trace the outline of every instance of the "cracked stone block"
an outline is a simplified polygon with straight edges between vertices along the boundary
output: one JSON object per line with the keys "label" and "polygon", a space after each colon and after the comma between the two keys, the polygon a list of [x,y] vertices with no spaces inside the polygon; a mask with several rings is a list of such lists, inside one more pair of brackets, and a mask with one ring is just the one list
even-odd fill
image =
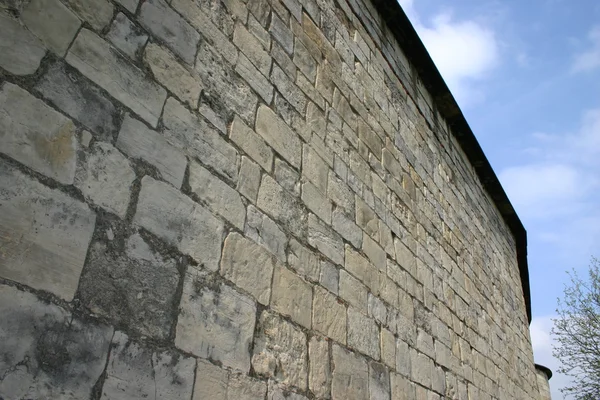
{"label": "cracked stone block", "polygon": [[116,323],[124,325],[142,335],[163,339],[167,339],[175,321],[173,316],[176,310],[176,294],[180,278],[176,261],[153,251],[139,234],[135,233],[126,240],[124,251],[120,254],[113,243],[96,242],[91,247],[88,264],[82,274],[79,290],[81,302],[93,312],[107,317]]}
{"label": "cracked stone block", "polygon": [[260,317],[258,329],[259,334],[254,343],[254,353],[252,357],[252,365],[257,374],[273,378],[283,384],[296,386],[303,390],[307,388],[308,372],[307,344],[305,335],[302,331],[273,313],[264,310]]}
{"label": "cracked stone block", "polygon": [[250,348],[254,331],[256,312],[256,303],[250,298],[223,284],[211,288],[205,285],[201,278],[188,273],[185,279],[176,332],[175,345],[181,349],[200,357],[213,359],[220,362],[224,365],[247,373],[250,368]]}
{"label": "cracked stone block", "polygon": [[0,54],[0,67],[13,74],[18,75],[29,75],[34,73],[38,68],[42,59],[46,53],[46,49],[39,39],[30,32],[16,20],[4,13],[0,11],[0,36],[8,45],[2,44]]}
{"label": "cracked stone block", "polygon": [[80,275],[95,226],[95,215],[86,204],[73,199],[58,190],[49,188],[15,170],[4,162],[0,162],[0,249],[0,276],[38,289],[48,291],[68,301],[72,300],[77,289]]}
{"label": "cracked stone block", "polygon": [[130,340],[127,335],[121,332],[116,332],[112,341],[111,352],[106,373],[106,379],[103,386],[101,400],[138,399],[167,400],[190,400],[192,393],[196,360],[173,351],[161,351],[146,347]]}
{"label": "cracked stone block", "polygon": [[73,317],[60,307],[39,300],[32,294],[20,291],[13,287],[0,285],[0,377],[0,398],[9,399],[59,399],[72,400],[89,399],[95,384],[104,370],[113,332],[112,328],[105,325]]}

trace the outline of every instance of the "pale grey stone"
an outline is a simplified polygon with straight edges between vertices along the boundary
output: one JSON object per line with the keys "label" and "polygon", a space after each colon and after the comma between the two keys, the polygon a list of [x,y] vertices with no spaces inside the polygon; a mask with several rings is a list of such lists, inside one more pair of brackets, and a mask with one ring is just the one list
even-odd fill
{"label": "pale grey stone", "polygon": [[116,99],[131,109],[154,127],[156,127],[166,96],[166,91],[145,77],[142,71],[112,50],[109,44],[88,29],[82,29],[77,37],[66,57],[67,62],[76,68],[87,77],[100,86]]}
{"label": "pale grey stone", "polygon": [[239,73],[242,78],[256,91],[266,104],[270,104],[273,97],[273,87],[269,81],[252,63],[244,54],[240,54],[237,60],[235,71]]}
{"label": "pale grey stone", "polygon": [[344,265],[344,244],[341,237],[334,231],[323,223],[314,215],[310,214],[308,221],[308,243],[316,248],[335,263],[340,265]]}
{"label": "pale grey stone", "polygon": [[394,241],[396,257],[398,264],[407,271],[412,273],[416,271],[416,258],[410,250],[405,244],[400,241],[397,237]]}
{"label": "pale grey stone", "polygon": [[292,320],[309,329],[311,328],[312,294],[312,287],[298,276],[280,264],[274,267],[271,302],[270,305],[272,309],[283,315],[290,316]]}
{"label": "pale grey stone", "polygon": [[293,61],[300,70],[311,82],[315,82],[317,71],[317,63],[305,46],[302,41],[296,38],[294,48]]}
{"label": "pale grey stone", "polygon": [[129,339],[127,335],[121,332],[116,332],[113,339],[104,384],[102,390],[102,400],[133,399],[141,399],[150,398],[156,400],[189,400],[191,396],[194,382],[195,359],[172,351],[157,351],[134,342]]}
{"label": "pale grey stone", "polygon": [[302,149],[300,140],[296,133],[291,130],[289,126],[270,109],[262,104],[257,111],[255,128],[257,133],[264,138],[267,143],[293,166],[299,169],[301,162],[301,153]]}
{"label": "pale grey stone", "polygon": [[273,38],[278,41],[286,52],[291,55],[293,51],[294,47],[294,38],[293,34],[289,28],[276,14],[272,14],[271,23],[270,21],[269,31]]}
{"label": "pale grey stone", "polygon": [[348,345],[378,361],[380,356],[379,335],[379,330],[374,320],[368,317],[359,311],[352,307],[348,307]]}
{"label": "pale grey stone", "polygon": [[436,357],[435,349],[434,348],[433,337],[422,329],[417,328],[417,334],[416,349],[434,360]]}
{"label": "pale grey stone", "polygon": [[434,366],[433,362],[430,358],[423,354],[418,352],[414,349],[410,348],[410,356],[411,376],[414,381],[426,387],[430,387],[431,383],[431,378]]}
{"label": "pale grey stone", "polygon": [[189,73],[185,67],[178,63],[174,56],[157,44],[151,43],[146,46],[144,56],[144,60],[149,66],[156,80],[167,88],[181,100],[188,103],[193,109],[197,106],[201,90],[201,85],[198,78]]}
{"label": "pale grey stone", "polygon": [[382,364],[374,362],[369,362],[369,400],[390,400],[390,371]]}
{"label": "pale grey stone", "polygon": [[69,69],[60,61],[52,65],[47,72],[36,85],[35,89],[66,114],[81,123],[89,129],[99,138],[110,141],[118,128],[119,112],[108,98],[94,85],[88,84],[87,80],[78,73]]}
{"label": "pale grey stone", "polygon": [[271,72],[271,81],[278,90],[289,103],[294,107],[296,111],[304,116],[307,102],[306,95],[295,85],[281,68],[274,62]]}
{"label": "pale grey stone", "polygon": [[333,350],[333,363],[332,386],[331,394],[333,400],[346,400],[350,399],[365,400],[369,399],[368,386],[369,377],[368,370],[368,365],[365,359],[359,355],[352,353],[334,343]]}
{"label": "pale grey stone", "polygon": [[126,240],[124,252],[120,252],[114,243],[105,244],[101,242],[92,243],[88,258],[88,263],[81,276],[79,290],[81,302],[94,313],[108,317],[117,324],[123,324],[139,334],[160,339],[167,339],[173,326],[176,297],[180,279],[176,260],[165,257],[153,251],[139,234],[135,233]]}
{"label": "pale grey stone", "polygon": [[169,144],[164,136],[149,128],[141,122],[131,117],[127,114],[122,124],[116,144],[118,148],[132,158],[138,158],[143,160],[156,167],[164,180],[170,183],[177,188],[181,188],[187,164],[187,159],[180,151]]}
{"label": "pale grey stone", "polygon": [[437,366],[435,366],[433,370],[432,377],[432,390],[437,392],[440,393],[446,393],[446,379],[444,371],[441,367]]}
{"label": "pale grey stone", "polygon": [[252,14],[249,14],[247,23],[248,27],[248,31],[254,35],[261,43],[262,47],[267,50],[270,49],[271,39],[270,34]]}
{"label": "pale grey stone", "polygon": [[307,279],[315,282],[319,280],[320,265],[318,256],[294,239],[291,239],[288,251],[287,261],[290,267],[302,276],[306,277]]}
{"label": "pale grey stone", "polygon": [[344,344],[346,343],[346,313],[345,306],[332,294],[319,286],[315,286],[313,305],[313,329],[338,342]]}
{"label": "pale grey stone", "polygon": [[30,31],[40,38],[47,48],[51,50],[63,58],[69,46],[76,34],[81,24],[80,20],[70,10],[57,0],[32,0],[25,7],[21,15],[21,19]]}
{"label": "pale grey stone", "polygon": [[269,75],[271,64],[271,57],[263,48],[259,40],[244,27],[241,23],[237,23],[235,29],[233,36],[233,42],[248,58],[256,67],[264,77]]}
{"label": "pale grey stone", "polygon": [[119,3],[129,11],[133,14],[136,12],[139,1],[140,0],[115,0]]}
{"label": "pale grey stone", "polygon": [[297,68],[286,52],[278,42],[274,41],[273,40],[270,53],[273,58],[275,62],[274,65],[279,65],[283,72],[288,76],[290,80],[295,81],[297,74]]}
{"label": "pale grey stone", "polygon": [[188,273],[185,278],[179,316],[176,330],[175,345],[181,349],[203,358],[208,358],[221,362],[224,366],[233,368],[246,373],[250,370],[250,350],[256,317],[256,303],[250,298],[223,284],[217,286],[213,289],[203,285],[200,277]]}
{"label": "pale grey stone", "polygon": [[331,224],[331,215],[332,205],[326,197],[310,182],[304,182],[302,186],[302,194],[301,199],[310,211],[311,211],[327,224]]}
{"label": "pale grey stone", "polygon": [[243,120],[236,115],[232,123],[229,134],[232,141],[237,145],[264,169],[268,172],[271,172],[273,161],[273,154],[271,148],[266,144],[264,140],[243,122]]}
{"label": "pale grey stone", "polygon": [[46,49],[39,39],[37,38],[16,20],[4,13],[0,11],[0,37],[4,39],[0,43],[0,67],[13,74],[18,75],[29,75],[34,73],[38,68],[42,59],[46,53]]}
{"label": "pale grey stone", "polygon": [[392,332],[386,328],[382,326],[381,329],[380,343],[381,345],[381,361],[389,367],[395,369],[396,365],[396,339]]}
{"label": "pale grey stone", "polygon": [[386,252],[373,240],[369,236],[365,234],[363,236],[363,240],[362,249],[372,263],[376,266],[379,271],[386,272],[387,268],[387,259]]}
{"label": "pale grey stone", "polygon": [[300,178],[299,173],[294,170],[288,163],[276,157],[275,162],[274,177],[279,184],[287,190],[292,193],[296,195],[300,195]]}
{"label": "pale grey stone", "polygon": [[324,287],[333,293],[338,295],[339,279],[339,272],[335,265],[328,261],[324,260],[321,263],[321,271],[319,279],[319,283]]}
{"label": "pale grey stone", "polygon": [[327,194],[327,186],[329,166],[322,159],[313,148],[306,144],[303,146],[302,169],[302,175],[308,178],[323,194]]}
{"label": "pale grey stone", "polygon": [[110,327],[91,321],[82,321],[59,307],[37,299],[33,294],[20,291],[13,287],[0,285],[0,377],[0,397],[7,399],[54,399],[77,400],[90,398],[93,388],[104,369],[113,331]]}
{"label": "pale grey stone", "polygon": [[195,58],[197,45],[201,37],[198,32],[162,0],[147,0],[142,4],[139,19],[141,25],[161,40],[177,55],[186,63],[193,66]]}
{"label": "pale grey stone", "polygon": [[220,272],[225,278],[231,281],[237,286],[244,290],[254,297],[258,302],[264,305],[268,305],[271,297],[271,281],[274,267],[279,265],[275,257],[253,241],[245,238],[237,233],[231,233],[224,242],[223,254],[221,263]]}
{"label": "pale grey stone", "polygon": [[209,99],[201,96],[200,100],[200,104],[198,108],[198,112],[219,131],[222,135],[227,135],[227,124],[224,118],[216,112],[212,105],[208,103]]}
{"label": "pale grey stone", "polygon": [[[397,399],[416,400],[416,394],[415,387],[414,383],[410,382],[407,378],[399,374],[391,372],[390,376],[391,386],[391,391],[392,399]],[[460,399],[467,399],[466,396]]]}
{"label": "pale grey stone", "polygon": [[71,301],[75,294],[95,225],[95,215],[87,205],[71,198],[58,190],[48,188],[17,171],[4,162],[0,162],[0,209],[0,223],[3,233],[0,237],[0,245],[3,255],[0,259],[0,276],[29,286],[35,289],[48,291],[65,300]]}
{"label": "pale grey stone", "polygon": [[374,212],[363,200],[356,196],[356,200],[355,204],[356,210],[356,221],[357,225],[363,229],[369,236],[375,240],[379,240],[379,220]]}
{"label": "pale grey stone", "polygon": [[309,346],[309,358],[310,362],[309,369],[309,389],[317,398],[330,398],[331,378],[331,367],[329,351],[329,342],[318,336],[314,336],[310,339]]}
{"label": "pale grey stone", "polygon": [[111,3],[106,0],[66,0],[71,9],[80,16],[79,17],[86,21],[98,32],[104,29],[112,19],[114,7]]}
{"label": "pale grey stone", "polygon": [[302,331],[274,314],[264,310],[260,316],[258,334],[254,342],[254,353],[252,357],[252,366],[257,374],[273,378],[283,384],[295,386],[302,390],[306,389],[308,381],[308,353],[306,336]]}
{"label": "pale grey stone", "polygon": [[354,195],[349,186],[342,180],[333,173],[333,171],[329,171],[327,195],[330,199],[344,210],[346,214],[353,215],[355,206]]}
{"label": "pale grey stone", "polygon": [[334,208],[332,215],[332,228],[338,233],[345,239],[351,243],[357,249],[361,248],[363,239],[363,231],[355,224],[353,220],[349,219],[345,213],[339,208]]}
{"label": "pale grey stone", "polygon": [[91,133],[89,131],[85,130],[83,130],[80,140],[81,143],[84,148],[89,148],[89,146],[93,137]]}
{"label": "pale grey stone", "polygon": [[387,322],[387,309],[384,303],[376,296],[369,292],[368,299],[368,315],[373,318],[381,324],[386,326]]}
{"label": "pale grey stone", "polygon": [[148,39],[148,37],[142,30],[132,23],[126,15],[122,13],[118,13],[117,16],[111,25],[110,31],[106,35],[107,39],[111,41],[113,45],[133,59],[137,58]]}
{"label": "pale grey stone", "polygon": [[251,159],[242,155],[239,175],[236,190],[254,203],[257,199],[261,178],[261,170],[258,164],[254,163]]}
{"label": "pale grey stone", "polygon": [[290,391],[288,387],[282,385],[278,385],[274,382],[271,379],[268,384],[268,391],[267,400],[308,400],[308,398],[300,394]]}
{"label": "pale grey stone", "polygon": [[182,252],[189,255],[207,269],[213,271],[217,271],[221,253],[221,245],[223,233],[223,223],[204,208],[168,184],[157,181],[150,177],[146,176],[142,179],[142,188],[140,192],[134,222],[175,246]]}
{"label": "pale grey stone", "polygon": [[228,400],[228,388],[230,375],[229,371],[212,364],[205,360],[197,359],[196,376],[192,400],[202,400],[206,399],[217,400]]}
{"label": "pale grey stone", "polygon": [[75,178],[74,184],[82,193],[87,200],[123,218],[126,216],[131,194],[131,188],[136,176],[127,158],[111,145],[104,142],[95,142],[89,151],[80,159]]}
{"label": "pale grey stone", "polygon": [[257,206],[270,216],[279,221],[292,233],[298,237],[305,237],[307,228],[306,221],[306,211],[297,200],[268,175],[263,175],[257,202]]}
{"label": "pale grey stone", "polygon": [[171,144],[189,155],[197,158],[234,182],[237,181],[238,167],[238,152],[228,143],[223,139],[221,135],[204,120],[191,113],[174,98],[169,98],[165,105],[163,116],[163,123],[165,127],[164,135]]}
{"label": "pale grey stone", "polygon": [[191,191],[214,212],[220,215],[240,230],[244,229],[245,218],[246,210],[239,193],[199,164],[192,162],[189,169],[189,183]]}
{"label": "pale grey stone", "polygon": [[286,260],[285,251],[287,243],[287,238],[284,232],[280,229],[276,223],[258,209],[252,205],[249,205],[247,209],[247,215],[246,226],[244,232],[246,236],[252,239],[257,243],[263,246],[276,256],[280,261],[285,262]]}
{"label": "pale grey stone", "polygon": [[365,313],[368,311],[367,287],[342,269],[339,273],[339,295],[341,298]]}

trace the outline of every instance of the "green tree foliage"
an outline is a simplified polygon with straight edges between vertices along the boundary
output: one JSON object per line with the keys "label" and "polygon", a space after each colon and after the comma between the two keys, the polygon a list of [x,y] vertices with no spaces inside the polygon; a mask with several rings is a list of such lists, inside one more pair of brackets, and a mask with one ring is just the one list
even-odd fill
{"label": "green tree foliage", "polygon": [[558,371],[572,378],[572,384],[562,389],[563,394],[582,400],[600,399],[600,260],[593,258],[590,265],[587,279],[581,279],[575,271],[569,274],[571,279],[570,285],[565,286],[564,299],[558,301],[557,317],[554,321],[552,332],[558,344],[554,346],[553,354],[562,364]]}

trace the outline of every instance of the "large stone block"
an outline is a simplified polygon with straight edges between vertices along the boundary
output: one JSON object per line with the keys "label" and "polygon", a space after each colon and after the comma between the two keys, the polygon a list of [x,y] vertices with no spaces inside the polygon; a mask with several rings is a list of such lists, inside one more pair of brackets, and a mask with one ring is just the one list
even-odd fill
{"label": "large stone block", "polygon": [[148,35],[139,27],[134,24],[125,14],[119,13],[111,25],[110,31],[106,35],[107,39],[116,47],[132,59],[136,60],[140,54],[148,39]]}
{"label": "large stone block", "polygon": [[285,254],[287,242],[287,237],[285,234],[273,220],[252,205],[249,205],[247,209],[247,215],[246,224],[244,232],[245,235],[264,247],[276,256],[280,261],[285,262],[287,258]]}
{"label": "large stone block", "polygon": [[341,269],[339,275],[339,296],[350,304],[356,307],[365,313],[367,313],[368,307],[368,288],[356,279],[345,270]]}
{"label": "large stone block", "polygon": [[361,400],[369,400],[368,383],[369,376],[368,371],[368,365],[365,359],[359,355],[353,353],[335,344],[333,346],[333,358],[332,390],[331,392],[333,400],[346,400],[350,399]]}
{"label": "large stone block", "polygon": [[72,184],[75,175],[77,146],[74,125],[72,121],[55,111],[44,103],[19,87],[7,82],[0,92],[0,130],[1,152],[35,170],[64,184]]}
{"label": "large stone block", "polygon": [[230,138],[235,143],[255,161],[268,172],[272,171],[273,157],[273,153],[270,147],[266,144],[264,140],[251,129],[237,116],[235,116],[230,131]]}
{"label": "large stone block", "polygon": [[213,271],[217,270],[220,257],[223,232],[223,223],[207,210],[166,183],[157,181],[147,176],[142,179],[142,187],[139,197],[134,222],[175,246],[182,252],[189,255],[207,269]]}
{"label": "large stone block", "polygon": [[13,287],[0,285],[0,377],[0,397],[6,399],[59,399],[72,400],[89,399],[96,383],[105,367],[113,330],[108,326],[89,321],[82,321],[57,306],[39,300],[32,294],[20,291]]}
{"label": "large stone block", "polygon": [[310,214],[308,221],[308,240],[309,244],[315,247],[323,254],[337,264],[342,265],[344,264],[344,244],[340,235],[327,226],[314,215]]}
{"label": "large stone block", "polygon": [[347,327],[346,308],[343,303],[339,302],[337,298],[326,290],[316,285],[314,292],[313,309],[313,329],[342,344],[346,344],[346,331]]}
{"label": "large stone block", "polygon": [[[36,37],[16,20],[7,15],[6,13],[0,12],[0,36],[3,40],[2,47],[2,51],[0,51],[0,67],[12,74],[19,75],[29,75],[34,73],[38,68],[42,59],[46,53],[46,48],[37,37]],[[3,43],[6,40],[7,45]]]}
{"label": "large stone block", "polygon": [[256,317],[256,303],[250,298],[223,284],[217,285],[213,288],[206,286],[199,276],[188,273],[185,279],[176,332],[175,345],[181,349],[203,358],[209,358],[220,362],[224,365],[247,373],[250,368],[250,352]]}
{"label": "large stone block", "polygon": [[155,128],[159,119],[166,97],[166,91],[146,77],[144,73],[119,54],[105,41],[89,30],[83,29],[79,33],[66,57],[67,62],[76,68],[84,75],[107,91],[109,94],[129,108]]}
{"label": "large stone block", "polygon": [[272,309],[286,316],[290,316],[292,320],[309,329],[311,328],[312,294],[312,290],[311,286],[294,273],[279,264],[274,270],[272,292],[271,302],[270,304]]}
{"label": "large stone block", "polygon": [[21,15],[22,20],[29,30],[42,40],[47,47],[58,55],[62,57],[65,53],[76,34],[81,24],[80,20],[65,6],[57,0],[33,0],[26,5]]}
{"label": "large stone block", "polygon": [[329,347],[328,341],[323,338],[314,335],[310,340],[309,345],[309,358],[310,362],[309,369],[309,388],[314,395],[318,398],[329,398],[331,390],[331,365]]}
{"label": "large stone block", "polygon": [[263,311],[260,317],[258,330],[259,334],[254,343],[254,353],[252,359],[252,365],[256,373],[270,377],[286,385],[293,385],[303,390],[307,388],[308,375],[307,342],[305,334],[299,329],[276,315],[267,311]]}
{"label": "large stone block", "polygon": [[109,1],[105,0],[66,0],[68,4],[82,19],[87,21],[96,31],[101,31],[110,21],[112,19],[114,7]]}
{"label": "large stone block", "polygon": [[261,105],[258,110],[256,118],[256,131],[267,143],[293,166],[300,169],[301,161],[301,150],[302,152],[301,142],[297,134],[291,130],[289,126],[281,119],[267,106]]}
{"label": "large stone block", "polygon": [[307,248],[294,239],[292,239],[289,246],[287,259],[289,266],[302,276],[303,276],[310,280],[315,282],[319,281],[320,264],[318,256]]}
{"label": "large stone block", "polygon": [[196,379],[194,387],[194,395],[192,400],[203,400],[207,399],[216,400],[264,400],[267,390],[267,384],[259,380],[240,374],[231,373],[226,370],[213,365],[206,361],[200,359],[197,360]]}
{"label": "large stone block", "polygon": [[259,190],[257,204],[259,208],[279,222],[292,233],[298,237],[304,237],[306,234],[306,211],[299,202],[299,201],[284,189],[272,178],[268,175],[263,175],[262,181]]}
{"label": "large stone block", "polygon": [[45,290],[68,301],[73,299],[95,226],[95,214],[84,204],[67,196],[59,190],[48,188],[17,171],[4,162],[0,162],[0,239],[0,247],[2,251],[0,258],[0,276],[41,290]]}
{"label": "large stone block", "polygon": [[101,400],[136,399],[173,400],[190,400],[194,383],[194,372],[196,365],[195,359],[172,351],[159,351],[131,341],[125,333],[116,332],[112,342],[111,351],[106,372],[106,378],[102,390]]}
{"label": "large stone block", "polygon": [[256,67],[261,74],[265,76],[268,76],[271,64],[271,57],[264,49],[259,40],[245,28],[242,24],[238,23],[235,28],[233,36],[233,42],[248,58]]}
{"label": "large stone block", "polygon": [[378,361],[380,356],[379,333],[379,329],[375,321],[358,311],[352,307],[348,307],[348,345]]}
{"label": "large stone block", "polygon": [[91,247],[88,264],[82,274],[79,289],[81,302],[93,312],[107,317],[116,324],[127,326],[131,330],[143,335],[161,339],[167,339],[175,322],[176,295],[180,280],[180,275],[176,260],[164,256],[152,250],[137,232],[126,240],[124,252],[120,253],[114,242],[104,243],[96,242]]}
{"label": "large stone block", "polygon": [[379,293],[379,273],[376,267],[364,257],[360,254],[352,249],[350,246],[346,245],[345,258],[345,269],[351,273],[370,289],[375,294]]}

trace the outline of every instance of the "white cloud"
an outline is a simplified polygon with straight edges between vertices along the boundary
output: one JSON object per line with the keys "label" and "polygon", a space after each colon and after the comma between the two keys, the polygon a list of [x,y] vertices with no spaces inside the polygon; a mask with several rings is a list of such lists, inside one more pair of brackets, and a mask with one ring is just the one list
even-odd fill
{"label": "white cloud", "polygon": [[593,70],[600,67],[600,26],[596,26],[591,29],[588,35],[588,39],[590,43],[590,48],[576,55],[572,65],[571,71],[575,73],[578,72],[585,72]]}

